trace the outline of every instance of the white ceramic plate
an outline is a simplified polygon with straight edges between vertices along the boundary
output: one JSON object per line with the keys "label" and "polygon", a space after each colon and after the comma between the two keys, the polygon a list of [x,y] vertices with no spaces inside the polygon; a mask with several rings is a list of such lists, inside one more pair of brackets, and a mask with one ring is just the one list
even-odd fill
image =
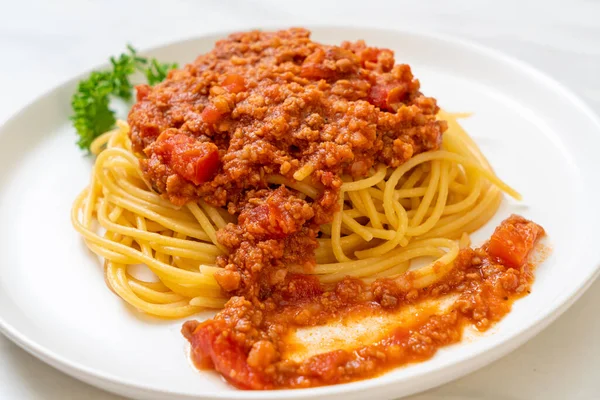
{"label": "white ceramic plate", "polygon": [[[579,297],[596,275],[600,262],[600,250],[595,237],[600,221],[600,191],[597,178],[600,162],[595,150],[600,148],[600,123],[589,109],[569,91],[531,67],[505,56],[468,43],[435,36],[369,29],[323,27],[313,29],[314,40],[331,43],[364,38],[368,44],[395,49],[397,61],[411,64],[427,95],[435,96],[445,110],[474,112],[474,116],[463,124],[479,144],[500,176],[524,194],[522,204],[506,200],[495,218],[473,238],[480,242],[490,235],[494,226],[514,211],[541,223],[548,231],[552,254],[538,269],[532,293],[516,303],[512,312],[486,335],[441,350],[431,361],[401,368],[375,379],[336,386],[291,391],[257,392],[237,391],[222,381],[216,374],[196,371],[187,359],[185,342],[179,332],[181,321],[161,321],[142,316],[105,288],[100,261],[88,252],[69,222],[71,202],[88,181],[92,160],[82,155],[75,143],[75,135],[69,123],[70,101],[78,77],[42,96],[7,122],[0,130],[0,222],[0,330],[24,349],[70,375],[107,390],[135,398],[208,399],[322,399],[397,398],[447,382],[483,366],[516,348],[546,326]],[[172,44],[145,53],[161,60],[187,62],[210,49],[224,33]]]}

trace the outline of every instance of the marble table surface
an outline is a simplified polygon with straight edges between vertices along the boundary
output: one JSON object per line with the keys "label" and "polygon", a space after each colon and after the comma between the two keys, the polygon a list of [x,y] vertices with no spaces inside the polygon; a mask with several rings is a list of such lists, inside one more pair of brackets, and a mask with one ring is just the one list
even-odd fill
{"label": "marble table surface", "polygon": [[[528,62],[569,86],[596,110],[600,112],[600,0],[495,1],[479,0],[378,1],[276,0],[167,1],[143,0],[0,0],[0,123],[42,93],[72,76],[105,61],[108,55],[119,53],[127,41],[143,48],[212,31],[270,24],[297,25],[316,23],[393,27],[405,30],[428,31],[462,37],[505,52]],[[539,335],[506,357],[464,378],[410,398],[414,400],[503,399],[519,400],[600,399],[600,281],[597,281],[577,303]],[[0,334],[0,399],[73,399],[114,400],[120,398],[70,378],[29,355]]]}

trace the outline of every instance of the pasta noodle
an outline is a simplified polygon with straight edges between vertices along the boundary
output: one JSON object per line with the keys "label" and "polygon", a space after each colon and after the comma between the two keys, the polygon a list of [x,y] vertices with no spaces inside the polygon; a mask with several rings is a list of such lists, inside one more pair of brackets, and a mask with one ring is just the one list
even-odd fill
{"label": "pasta noodle", "polygon": [[[468,234],[485,224],[495,213],[501,203],[503,191],[516,198],[518,194],[496,176],[476,145],[456,121],[464,115],[441,112],[437,115],[448,122],[441,149],[419,154],[395,169],[380,165],[373,169],[369,177],[354,181],[345,177],[339,197],[339,208],[331,224],[322,226],[316,257],[317,264],[311,272],[324,283],[332,283],[349,276],[370,280],[401,275],[411,268],[411,263],[418,260],[429,260],[423,267],[412,269],[415,287],[424,287],[440,279],[450,269],[459,249],[470,244]],[[227,299],[213,276],[220,269],[215,264],[216,258],[227,250],[217,242],[217,231],[233,220],[227,213],[201,201],[177,207],[154,192],[143,176],[138,159],[132,151],[127,123],[119,122],[118,128],[99,137],[92,143],[91,152],[97,156],[89,184],[75,200],[72,211],[72,223],[91,251],[103,258],[106,281],[109,287],[125,301],[143,312],[163,318],[181,318],[207,308],[221,308]],[[307,164],[294,174],[294,181],[278,175],[267,177],[268,184],[286,186],[313,200],[319,196],[320,188],[311,182],[312,164]],[[135,265],[145,265],[151,274],[137,274]]]}

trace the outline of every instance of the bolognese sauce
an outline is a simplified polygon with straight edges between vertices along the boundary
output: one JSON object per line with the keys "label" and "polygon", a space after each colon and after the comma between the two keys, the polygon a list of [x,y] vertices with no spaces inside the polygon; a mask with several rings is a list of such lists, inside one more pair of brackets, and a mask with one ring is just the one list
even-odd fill
{"label": "bolognese sauce", "polygon": [[[294,29],[272,33],[254,32],[234,34],[216,44],[214,49],[183,69],[170,72],[166,81],[154,87],[138,86],[137,101],[129,115],[133,149],[140,157],[141,170],[154,189],[176,205],[199,200],[226,209],[238,219],[217,232],[217,239],[229,254],[218,257],[215,279],[230,299],[215,318],[204,322],[186,321],[182,331],[192,346],[192,356],[198,367],[215,369],[236,387],[247,389],[295,388],[341,383],[375,375],[395,366],[431,357],[439,347],[458,341],[466,323],[484,330],[510,310],[511,301],[528,291],[533,278],[527,256],[544,229],[516,215],[504,221],[485,246],[477,249],[462,249],[446,277],[424,288],[413,287],[410,271],[396,278],[380,278],[369,284],[349,277],[334,285],[322,285],[317,278],[296,272],[314,268],[320,225],[330,223],[337,209],[342,177],[363,178],[378,164],[396,168],[417,154],[438,149],[447,123],[436,118],[438,108],[434,98],[423,96],[409,66],[396,64],[391,50],[368,47],[361,41],[331,47],[311,41],[308,30]],[[459,298],[449,310],[395,329],[380,340],[351,350],[335,350],[296,361],[284,357],[290,332],[301,327],[322,325],[344,316],[394,312],[407,305],[452,294]],[[320,192],[313,200],[286,186],[269,184],[268,176],[281,175],[290,181],[309,179]]]}

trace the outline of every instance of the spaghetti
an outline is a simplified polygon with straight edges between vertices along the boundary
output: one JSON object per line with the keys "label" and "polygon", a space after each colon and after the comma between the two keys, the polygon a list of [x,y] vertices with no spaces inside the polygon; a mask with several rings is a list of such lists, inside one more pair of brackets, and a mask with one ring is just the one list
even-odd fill
{"label": "spaghetti", "polygon": [[[316,275],[322,283],[335,283],[349,275],[371,281],[377,278],[398,276],[409,269],[412,261],[423,258],[432,259],[429,264],[415,270],[419,277],[416,282],[418,286],[427,286],[443,277],[445,269],[434,269],[433,265],[451,266],[459,251],[459,243],[455,240],[478,229],[494,215],[502,199],[502,190],[518,199],[517,193],[497,178],[478,148],[456,120],[463,115],[440,112],[439,117],[447,121],[449,129],[444,135],[441,150],[419,154],[398,168],[376,167],[369,177],[357,181],[345,176],[339,197],[340,209],[334,216],[332,224],[322,225],[316,257],[317,265],[309,273]],[[83,237],[89,249],[104,259],[105,278],[108,286],[125,301],[143,312],[163,318],[183,318],[206,308],[221,308],[227,299],[214,278],[216,257],[227,251],[217,242],[216,231],[235,219],[225,210],[213,207],[200,200],[178,207],[154,192],[141,171],[138,159],[132,151],[127,123],[119,122],[118,128],[96,139],[90,150],[97,156],[89,184],[75,200],[72,211],[72,224]],[[302,182],[291,181],[280,175],[273,175],[266,180],[273,185],[285,185],[305,197],[314,198],[319,197],[319,190],[306,177]],[[153,274],[154,279],[136,277],[134,266],[144,264]]]}

